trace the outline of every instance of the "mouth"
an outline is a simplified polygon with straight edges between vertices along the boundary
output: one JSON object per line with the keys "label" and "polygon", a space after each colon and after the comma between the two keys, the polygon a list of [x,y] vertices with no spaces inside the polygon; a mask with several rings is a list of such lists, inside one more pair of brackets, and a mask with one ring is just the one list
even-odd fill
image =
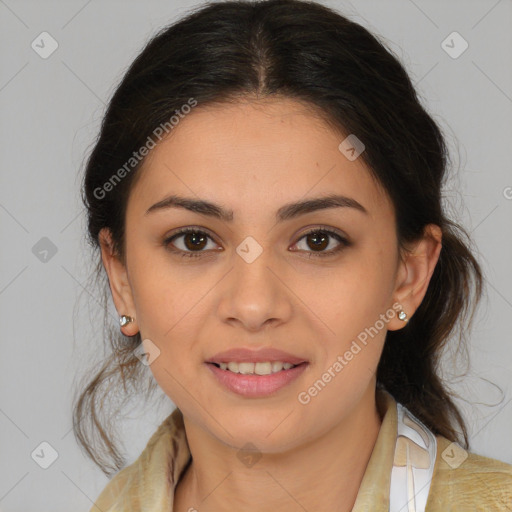
{"label": "mouth", "polygon": [[251,362],[231,362],[225,363],[207,362],[205,363],[221,387],[237,395],[249,398],[261,398],[268,397],[277,393],[295,380],[305,371],[309,364],[305,361],[297,364],[285,363],[277,361],[271,362],[259,362],[255,363]]}
{"label": "mouth", "polygon": [[237,374],[262,376],[269,375],[284,371],[287,371],[298,366],[308,364],[305,361],[297,364],[293,364],[288,362],[275,361],[259,362],[237,362],[233,361],[231,362],[208,362],[208,364],[212,364],[221,370]]}

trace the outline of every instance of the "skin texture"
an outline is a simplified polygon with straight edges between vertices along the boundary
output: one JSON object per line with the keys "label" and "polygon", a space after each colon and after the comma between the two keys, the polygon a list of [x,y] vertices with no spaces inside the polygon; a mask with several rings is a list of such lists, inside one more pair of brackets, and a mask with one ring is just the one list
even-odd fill
{"label": "skin texture", "polygon": [[[194,108],[150,154],[129,199],[126,217],[126,268],[112,252],[108,230],[101,231],[102,254],[117,312],[137,318],[122,329],[127,336],[139,333],[159,348],[160,354],[150,366],[156,381],[183,413],[193,461],[177,486],[174,511],[233,511],[351,510],[382,422],[375,401],[375,374],[387,331],[405,326],[395,315],[323,389],[305,405],[297,400],[298,393],[305,391],[348,349],[359,334],[399,303],[410,319],[423,299],[442,246],[439,227],[430,224],[423,237],[400,258],[393,205],[385,192],[373,179],[360,158],[350,162],[338,148],[343,138],[303,104],[287,98]],[[310,363],[299,378],[272,396],[264,398],[244,398],[221,387],[203,362],[218,352],[236,347],[275,347],[306,359]],[[274,213],[285,204],[335,193],[354,198],[367,209],[368,215],[349,207],[324,209],[277,223]],[[145,215],[146,209],[170,194],[208,200],[234,211],[231,223],[183,209],[161,210]],[[203,251],[199,257],[181,257],[165,247],[164,240],[186,225],[199,228],[211,235],[197,251]],[[319,248],[311,238],[302,236],[310,228],[322,226],[338,231],[352,243],[332,256],[314,256],[341,246],[332,236]],[[235,250],[248,235],[254,238],[264,251],[249,265]],[[249,441],[262,453],[257,463],[248,468],[236,454]],[[170,243],[178,251],[195,251],[188,234]]]}

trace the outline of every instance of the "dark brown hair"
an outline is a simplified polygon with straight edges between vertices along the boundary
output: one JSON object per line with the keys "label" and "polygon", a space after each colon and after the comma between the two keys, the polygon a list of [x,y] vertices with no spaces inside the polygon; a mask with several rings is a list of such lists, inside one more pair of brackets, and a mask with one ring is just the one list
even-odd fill
{"label": "dark brown hair", "polygon": [[465,422],[438,374],[439,358],[447,341],[457,332],[461,347],[482,291],[482,272],[470,248],[470,241],[464,229],[446,217],[442,204],[442,191],[450,159],[441,130],[421,104],[405,68],[387,47],[366,29],[322,4],[297,0],[271,0],[259,2],[235,1],[207,3],[159,32],[147,44],[128,69],[108,104],[99,135],[86,164],[82,191],[88,217],[88,240],[97,258],[95,278],[102,283],[105,308],[104,337],[112,350],[74,401],[73,422],[75,437],[91,458],[108,476],[126,464],[116,445],[113,420],[123,404],[113,412],[103,402],[122,395],[127,399],[146,388],[148,395],[157,387],[133,352],[141,342],[140,334],[129,338],[119,332],[119,324],[112,324],[106,310],[109,290],[101,260],[98,237],[101,228],[109,228],[117,255],[124,261],[124,236],[126,204],[141,162],[105,193],[105,185],[157,128],[192,98],[201,106],[247,98],[284,97],[302,101],[321,112],[330,125],[347,134],[355,134],[367,147],[360,157],[392,199],[396,214],[399,245],[418,239],[429,222],[441,226],[443,237],[441,254],[423,302],[405,327],[388,333],[377,373],[377,382],[436,433],[469,448]]}

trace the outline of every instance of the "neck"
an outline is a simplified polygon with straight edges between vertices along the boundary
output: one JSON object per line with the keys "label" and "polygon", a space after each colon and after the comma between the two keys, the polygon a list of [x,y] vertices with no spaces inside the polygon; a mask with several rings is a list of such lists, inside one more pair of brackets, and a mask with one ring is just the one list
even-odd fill
{"label": "neck", "polygon": [[375,387],[369,387],[367,393],[348,417],[322,436],[285,453],[266,453],[252,466],[244,468],[237,456],[237,450],[229,447],[206,435],[201,428],[184,420],[192,461],[181,477],[175,490],[173,512],[188,512],[192,510],[223,512],[239,509],[249,512],[277,512],[295,510],[335,510],[339,512],[350,512],[355,502],[360,485],[379,432],[381,420],[375,401]]}

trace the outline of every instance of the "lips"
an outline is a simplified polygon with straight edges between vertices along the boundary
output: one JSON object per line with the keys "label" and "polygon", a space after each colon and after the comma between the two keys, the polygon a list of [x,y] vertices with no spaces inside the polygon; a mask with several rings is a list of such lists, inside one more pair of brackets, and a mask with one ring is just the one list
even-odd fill
{"label": "lips", "polygon": [[305,362],[289,369],[280,371],[267,375],[244,374],[236,373],[219,368],[214,364],[205,364],[218,383],[225,389],[237,395],[247,398],[264,398],[272,396],[288,386],[298,379],[308,367],[308,363]]}
{"label": "lips", "polygon": [[234,362],[240,363],[247,362],[272,362],[279,361],[285,363],[289,363],[293,365],[297,365],[307,361],[305,358],[299,357],[277,349],[268,347],[258,350],[254,350],[242,348],[236,348],[217,353],[217,354],[205,361],[208,363],[217,363],[215,364]]}

